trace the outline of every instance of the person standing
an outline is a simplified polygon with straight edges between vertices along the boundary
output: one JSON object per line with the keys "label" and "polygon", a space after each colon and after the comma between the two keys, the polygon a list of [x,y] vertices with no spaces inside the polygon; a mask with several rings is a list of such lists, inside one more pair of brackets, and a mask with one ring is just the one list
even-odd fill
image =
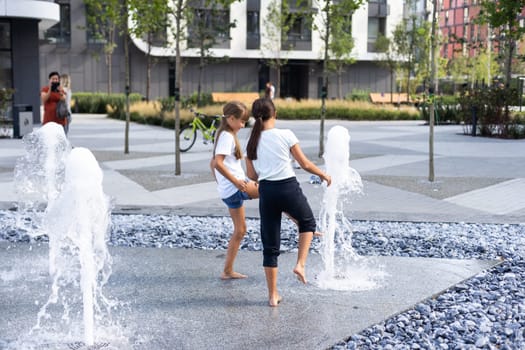
{"label": "person standing", "polygon": [[282,213],[287,213],[298,226],[299,230],[299,243],[297,261],[293,271],[302,283],[307,283],[305,272],[305,265],[313,236],[316,231],[316,221],[310,206],[298,182],[290,160],[290,153],[304,170],[319,177],[329,185],[331,184],[331,177],[322,171],[304,155],[299,145],[299,141],[293,132],[288,129],[279,129],[275,127],[276,117],[276,109],[271,99],[261,98],[253,102],[252,109],[252,114],[256,121],[252,129],[247,147],[246,169],[248,177],[259,182],[259,209],[261,224],[261,237],[263,245],[263,263],[268,291],[269,305],[275,307],[280,303],[281,297],[277,289],[278,263],[278,257],[280,253],[281,225]]}
{"label": "person standing", "polygon": [[56,114],[57,104],[60,100],[66,101],[66,93],[60,85],[60,76],[58,72],[54,71],[49,74],[49,82],[47,86],[42,87],[40,94],[42,103],[44,107],[44,112],[43,125],[49,122],[54,122],[63,126],[65,130],[67,123],[67,118],[59,119]]}
{"label": "person standing", "polygon": [[217,132],[212,160],[210,164],[213,170],[215,178],[217,182],[217,189],[222,200],[227,206],[234,225],[233,233],[228,245],[225,263],[223,271],[221,275],[221,279],[238,279],[245,278],[248,276],[234,271],[233,266],[242,240],[246,232],[245,211],[243,201],[259,197],[256,183],[248,180],[242,167],[241,161],[243,154],[237,135],[238,131],[243,128],[249,116],[248,109],[243,103],[237,101],[233,101],[226,104],[223,108],[223,115],[220,126]]}
{"label": "person standing", "polygon": [[273,100],[275,95],[275,88],[271,82],[269,80],[266,84],[265,91],[265,98],[268,98]]}
{"label": "person standing", "polygon": [[72,120],[71,103],[72,96],[71,83],[70,76],[67,74],[61,74],[60,77],[60,85],[63,89],[66,94],[66,102],[68,113],[67,119],[67,123],[64,128],[66,135],[68,134],[69,128]]}

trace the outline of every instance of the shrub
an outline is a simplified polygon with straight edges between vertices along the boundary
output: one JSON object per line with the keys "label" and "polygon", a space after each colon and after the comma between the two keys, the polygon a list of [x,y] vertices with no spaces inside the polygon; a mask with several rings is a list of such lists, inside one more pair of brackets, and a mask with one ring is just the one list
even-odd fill
{"label": "shrub", "polygon": [[[77,113],[92,113],[97,114],[116,113],[120,114],[124,109],[126,98],[125,94],[90,93],[86,92],[77,92],[73,94],[72,98],[74,101],[74,111]],[[135,93],[129,95],[130,103],[133,103],[142,100],[142,95]]]}
{"label": "shrub", "polygon": [[351,93],[348,94],[345,98],[346,100],[355,101],[370,101],[370,89],[353,89]]}
{"label": "shrub", "polygon": [[[414,120],[421,119],[418,110],[414,107],[407,106],[397,107],[389,105],[375,105],[369,102],[341,100],[326,100],[326,119],[356,120]],[[293,100],[284,100],[278,99],[274,101],[277,109],[278,117],[282,119],[319,119],[321,114],[321,100],[313,99],[299,101]]]}
{"label": "shrub", "polygon": [[512,117],[512,114],[505,110],[505,106],[506,102],[516,100],[517,91],[514,89],[507,89],[496,86],[492,87],[477,88],[470,90],[465,90],[460,97],[460,107],[462,120],[465,124],[464,132],[470,134],[475,126],[476,132],[483,136],[493,137],[512,138],[522,136],[523,122],[520,117]]}

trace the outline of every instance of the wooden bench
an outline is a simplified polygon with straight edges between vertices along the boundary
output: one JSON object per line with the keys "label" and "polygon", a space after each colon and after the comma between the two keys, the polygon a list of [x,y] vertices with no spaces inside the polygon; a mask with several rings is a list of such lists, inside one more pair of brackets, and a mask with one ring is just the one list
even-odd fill
{"label": "wooden bench", "polygon": [[224,103],[235,100],[243,103],[250,107],[254,100],[258,99],[260,97],[259,93],[255,92],[212,92],[212,98],[213,102],[220,103]]}
{"label": "wooden bench", "polygon": [[[370,93],[370,99],[372,103],[389,103],[400,104],[404,103],[405,104],[413,102],[413,101],[407,99],[407,94],[405,93],[393,93],[395,94],[387,93]],[[392,94],[392,99],[391,97]]]}

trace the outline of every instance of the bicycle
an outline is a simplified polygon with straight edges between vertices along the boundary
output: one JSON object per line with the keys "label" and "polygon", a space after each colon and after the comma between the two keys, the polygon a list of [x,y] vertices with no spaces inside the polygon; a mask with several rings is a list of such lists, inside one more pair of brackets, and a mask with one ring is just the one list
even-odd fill
{"label": "bicycle", "polygon": [[[222,116],[220,115],[210,116],[191,109],[191,111],[195,116],[191,122],[180,130],[179,148],[181,152],[185,152],[189,150],[194,144],[197,137],[197,130],[200,130],[203,137],[203,141],[206,145],[209,142],[213,143],[215,139],[215,136],[217,128],[217,123]],[[202,120],[202,119],[211,118],[213,119],[210,125],[206,126]]]}

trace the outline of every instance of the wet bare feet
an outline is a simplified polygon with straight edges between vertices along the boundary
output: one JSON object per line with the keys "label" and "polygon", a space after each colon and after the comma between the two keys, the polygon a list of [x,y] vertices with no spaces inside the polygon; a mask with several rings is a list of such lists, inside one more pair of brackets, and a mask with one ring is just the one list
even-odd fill
{"label": "wet bare feet", "polygon": [[232,271],[234,272],[228,273],[224,272],[221,274],[221,278],[222,280],[237,279],[241,279],[246,278],[249,276],[236,272]]}
{"label": "wet bare feet", "polygon": [[296,275],[299,281],[305,284],[307,283],[307,281],[305,275],[305,268],[299,264],[297,264],[293,271]]}
{"label": "wet bare feet", "polygon": [[278,295],[277,296],[269,299],[269,306],[272,307],[277,307],[280,303],[282,301],[282,297]]}

